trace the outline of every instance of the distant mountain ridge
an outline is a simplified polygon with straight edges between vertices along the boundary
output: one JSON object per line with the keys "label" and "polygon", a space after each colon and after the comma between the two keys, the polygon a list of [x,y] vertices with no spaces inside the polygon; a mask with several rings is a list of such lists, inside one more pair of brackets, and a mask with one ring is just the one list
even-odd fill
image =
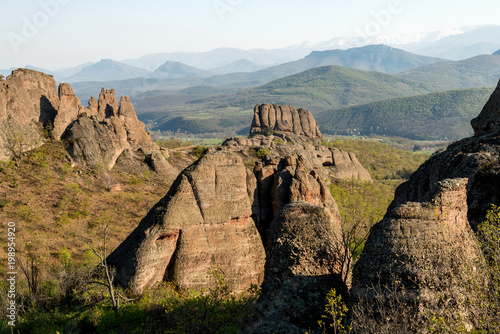
{"label": "distant mountain ridge", "polygon": [[65,81],[72,83],[76,82],[97,81],[124,80],[139,77],[144,77],[149,75],[149,72],[143,69],[128,65],[109,59],[104,59],[99,62],[89,66],[82,68],[80,72],[70,77],[65,79]]}
{"label": "distant mountain ridge", "polygon": [[[438,62],[446,62],[442,59],[420,56],[398,49],[382,45],[372,45],[348,50],[334,50],[314,52],[299,60],[270,67],[254,72],[243,72],[209,76],[207,71],[194,68],[184,64],[178,66],[189,70],[176,72],[186,74],[186,77],[161,75],[158,70],[152,75],[142,80],[129,80],[125,82],[112,82],[113,86],[118,90],[123,89],[122,94],[133,95],[138,85],[140,92],[151,90],[170,90],[181,89],[193,86],[205,86],[238,88],[253,87],[264,84],[274,80],[299,73],[317,67],[334,65],[363,70],[370,70],[385,73],[394,73],[421,66]],[[92,92],[102,86],[102,82],[89,82],[81,84],[76,83],[73,85],[80,98],[84,99],[89,97]],[[240,64],[249,64],[241,60]]]}
{"label": "distant mountain ridge", "polygon": [[455,90],[391,99],[326,111],[315,115],[321,132],[329,134],[370,136],[379,135],[403,137],[418,140],[454,140],[469,136],[471,132],[470,119],[478,115],[493,91],[494,87],[488,88],[476,88],[461,90]]}
{"label": "distant mountain ridge", "polygon": [[153,72],[153,76],[157,78],[176,78],[188,76],[197,77],[208,77],[213,75],[213,72],[207,71],[178,62],[174,61],[167,61]]}
{"label": "distant mountain ridge", "polygon": [[491,87],[495,86],[500,76],[500,56],[492,55],[486,55],[475,57],[460,61],[454,61],[437,63],[412,69],[399,73],[394,75],[408,79],[421,82],[426,82],[439,88],[439,90],[445,90],[476,87]]}
{"label": "distant mountain ridge", "polygon": [[424,55],[444,58],[454,60],[461,60],[484,54],[490,54],[500,48],[500,26],[486,26],[459,34],[446,37],[434,42],[426,47],[418,49],[412,49],[411,51]]}

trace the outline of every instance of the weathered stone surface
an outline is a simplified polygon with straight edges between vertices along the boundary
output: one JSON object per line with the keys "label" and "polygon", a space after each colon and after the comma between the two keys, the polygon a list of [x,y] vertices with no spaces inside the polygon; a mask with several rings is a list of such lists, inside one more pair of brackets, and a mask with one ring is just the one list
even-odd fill
{"label": "weathered stone surface", "polygon": [[474,130],[474,135],[482,135],[492,131],[496,132],[500,131],[500,80],[497,87],[477,118],[471,119],[471,124]]}
{"label": "weathered stone surface", "polygon": [[254,173],[257,179],[258,201],[258,211],[256,211],[256,218],[257,226],[264,240],[267,241],[267,231],[270,223],[283,206],[290,202],[297,201],[305,201],[326,207],[333,215],[338,215],[338,208],[327,186],[320,175],[316,171],[308,169],[305,165],[305,160],[303,156],[293,154],[285,157],[278,156],[261,162],[257,162],[254,168]]}
{"label": "weathered stone surface", "polygon": [[99,96],[98,103],[98,108],[97,115],[98,119],[102,119],[113,116],[118,116],[118,103],[116,98],[114,89],[109,90],[102,88]]}
{"label": "weathered stone surface", "polygon": [[[173,180],[178,173],[166,160],[160,152],[160,148],[153,142],[148,132],[144,128],[144,124],[138,120],[135,110],[128,97],[121,97],[119,108],[115,104],[114,90],[102,90],[100,100],[96,102],[92,97],[89,102],[89,108],[85,108],[85,113],[81,112],[78,119],[71,124],[65,131],[61,139],[66,143],[67,150],[76,163],[101,166],[111,169],[117,164],[121,170],[137,173],[151,169],[161,175]],[[109,116],[98,118],[107,113]],[[96,103],[99,107],[96,113]]]}
{"label": "weathered stone surface", "polygon": [[13,141],[19,141],[15,138],[21,138],[22,142],[23,150],[27,150],[42,145],[44,138],[41,130],[44,123],[52,123],[57,115],[57,110],[59,106],[59,101],[56,83],[53,77],[36,71],[24,69],[19,69],[14,71],[4,80],[0,80],[0,126],[1,130],[0,141],[0,159],[3,160],[12,156],[12,149]]}
{"label": "weathered stone surface", "polygon": [[19,145],[25,151],[41,145],[45,139],[42,127],[51,133],[53,138],[64,140],[68,151],[76,163],[104,166],[112,168],[120,156],[121,165],[125,171],[133,169],[152,169],[173,180],[178,173],[168,163],[160,152],[160,148],[153,142],[143,123],[138,120],[135,110],[128,97],[122,97],[118,106],[114,90],[102,90],[98,101],[91,97],[88,108],[83,107],[69,84],[61,83],[58,89],[52,76],[32,70],[20,69],[14,71],[4,80],[0,80],[0,159],[7,159],[13,155],[12,143],[20,138],[24,141]]}
{"label": "weathered stone surface", "polygon": [[[470,330],[476,321],[475,312],[476,292],[469,289],[485,283],[483,279],[485,276],[481,269],[484,262],[476,240],[467,220],[467,197],[466,193],[467,179],[447,179],[439,182],[417,202],[401,203],[391,208],[384,219],[372,228],[361,257],[354,267],[352,294],[367,307],[377,303],[388,304],[397,300],[405,304],[399,311],[405,312],[403,316],[409,319],[409,332],[417,332],[429,319],[432,314],[450,321],[459,317]],[[394,330],[399,324],[394,323]]]}
{"label": "weathered stone surface", "polygon": [[258,301],[257,309],[259,310],[255,322],[242,329],[243,333],[299,333],[310,332],[318,327],[317,323],[324,311],[326,296],[330,289],[334,288],[339,292],[346,292],[347,288],[342,279],[342,269],[338,259],[338,254],[343,232],[338,217],[333,216],[328,209],[321,205],[316,205],[302,201],[287,203],[270,224],[268,234],[267,259],[265,269],[265,277],[262,286],[262,294]]}
{"label": "weathered stone surface", "polygon": [[255,134],[266,133],[270,131],[275,131],[295,134],[296,135],[302,135],[311,138],[323,138],[311,113],[307,110],[302,108],[298,110],[292,106],[282,106],[267,104],[261,104],[254,107],[254,117],[251,128],[250,134]]}
{"label": "weathered stone surface", "polygon": [[253,219],[252,204],[256,190],[255,176],[248,173],[240,157],[236,153],[217,152],[207,155],[180,174],[167,195],[153,208],[136,229],[109,257],[109,263],[117,267],[119,278],[123,284],[138,292],[142,291],[144,287],[167,278],[173,280],[182,287],[194,289],[209,288],[213,282],[208,270],[219,265],[232,289],[237,292],[242,292],[253,284],[261,284],[265,258],[264,247]]}
{"label": "weathered stone surface", "polygon": [[[292,201],[305,201],[323,207],[336,221],[340,220],[337,206],[322,178],[313,170],[306,169],[302,156],[294,155],[274,158],[256,164],[253,172],[246,168],[242,159],[243,154],[221,148],[208,153],[196,163],[181,173],[167,195],[150,213],[139,226],[114,252],[109,259],[117,268],[121,283],[139,292],[146,286],[166,278],[173,280],[182,287],[198,289],[210,287],[211,282],[207,270],[212,266],[220,265],[232,287],[236,291],[242,291],[253,283],[260,283],[264,269],[264,248],[270,223],[283,206]],[[153,242],[165,231],[179,231],[176,250],[169,249],[167,253],[156,253]]]}
{"label": "weathered stone surface", "polygon": [[100,166],[110,169],[114,166],[117,159],[122,154],[124,150],[131,147],[127,140],[127,132],[119,120],[115,117],[105,119],[101,122],[85,117],[79,117],[66,131],[63,138],[67,151],[76,162],[93,166]]}
{"label": "weathered stone surface", "polygon": [[314,145],[302,140],[295,138],[300,136],[282,135],[278,134],[273,136],[254,135],[249,138],[242,138],[240,137],[227,139],[222,145],[233,150],[247,151],[251,149],[256,150],[263,148],[270,150],[269,155],[272,158],[282,157],[290,155],[302,156],[304,160],[304,164],[307,169],[314,170],[325,179],[355,179],[363,181],[371,181],[371,177],[369,173],[361,164],[357,159],[354,153],[347,152],[334,148],[328,148],[317,143]]}
{"label": "weathered stone surface", "polygon": [[[472,137],[463,139],[452,144],[444,151],[435,154],[412,174],[409,180],[398,187],[395,193],[395,198],[389,210],[406,202],[418,202],[439,181],[449,178],[465,178],[469,179],[467,191],[468,219],[473,229],[483,220],[490,203],[498,203],[500,191],[500,129],[495,130],[494,126],[489,128],[495,122],[494,113],[488,108],[500,104],[500,97],[497,89],[493,94],[478,118],[476,122],[478,134]],[[479,121],[479,119],[488,120],[487,122]],[[488,129],[483,133],[481,129]]]}
{"label": "weathered stone surface", "polygon": [[82,106],[80,100],[76,96],[72,88],[69,84],[65,83],[60,83],[58,91],[58,95],[60,102],[57,114],[54,120],[54,126],[52,132],[54,138],[59,139],[62,135],[68,126],[70,124],[77,119],[80,114],[86,113],[88,109]]}

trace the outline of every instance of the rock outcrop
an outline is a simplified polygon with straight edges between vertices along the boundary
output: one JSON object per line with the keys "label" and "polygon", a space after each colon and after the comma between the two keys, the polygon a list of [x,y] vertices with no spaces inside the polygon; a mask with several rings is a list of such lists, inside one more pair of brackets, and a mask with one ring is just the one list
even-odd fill
{"label": "rock outcrop", "polygon": [[82,106],[70,85],[62,82],[58,88],[53,77],[37,71],[25,69],[18,69],[5,79],[0,79],[0,159],[5,159],[41,145],[48,135],[57,140],[62,139],[65,143],[69,154],[76,163],[105,166],[111,168],[118,162],[127,171],[134,171],[152,169],[164,176],[175,179],[177,172],[164,158],[158,146],[152,142],[150,135],[144,128],[144,124],[138,120],[135,110],[128,97],[122,97],[119,106],[113,90],[102,89],[98,100],[90,98],[88,108]]}
{"label": "rock outcrop", "polygon": [[[372,228],[361,257],[354,267],[352,295],[367,309],[379,307],[390,309],[390,305],[398,301],[396,314],[387,314],[393,318],[390,325],[394,332],[402,329],[397,319],[404,319],[407,332],[415,332],[426,327],[431,316],[442,317],[448,323],[461,322],[469,329],[473,328],[477,319],[475,314],[478,303],[475,287],[485,284],[483,268],[484,262],[476,240],[467,220],[466,188],[467,179],[447,179],[437,183],[433,189],[418,202],[408,202],[393,206],[384,219]],[[367,318],[360,321],[382,321],[380,310],[367,313]],[[364,324],[357,324],[361,329]]]}
{"label": "rock outcrop", "polygon": [[127,170],[135,172],[149,168],[172,179],[176,178],[177,172],[168,163],[160,152],[159,148],[152,140],[143,123],[138,120],[135,110],[128,97],[121,97],[119,107],[114,96],[114,90],[102,90],[95,110],[95,99],[90,99],[86,114],[81,114],[65,131],[61,139],[66,143],[67,150],[75,162],[82,164],[104,166],[110,170],[117,164]]}
{"label": "rock outcrop", "polygon": [[118,277],[122,284],[139,293],[147,286],[166,279],[174,280],[181,287],[193,289],[209,288],[213,282],[208,270],[219,265],[232,289],[237,292],[245,291],[252,284],[261,284],[265,257],[264,248],[253,217],[252,207],[257,191],[257,182],[254,175],[246,169],[241,159],[237,154],[225,152],[217,152],[205,156],[179,175],[167,195],[153,208],[132,233],[108,258],[108,262],[116,267]]}
{"label": "rock outcrop", "polygon": [[0,159],[3,160],[21,152],[14,152],[14,150],[19,150],[23,151],[40,146],[43,142],[42,126],[53,122],[56,117],[60,102],[58,95],[56,82],[53,77],[36,71],[21,69],[13,71],[5,80],[0,80],[0,125],[1,129],[0,144]]}
{"label": "rock outcrop", "polygon": [[389,332],[406,331],[417,332],[428,325],[430,317],[442,318],[446,324],[461,323],[469,330],[477,327],[479,309],[483,301],[477,299],[478,293],[486,284],[487,275],[484,269],[484,260],[473,231],[484,218],[487,209],[491,203],[498,203],[500,191],[500,84],[476,119],[471,121],[475,135],[452,144],[444,151],[435,154],[416,171],[408,180],[396,189],[395,198],[388,209],[385,218],[373,227],[361,257],[355,266],[353,276],[353,294],[364,308],[364,317],[358,325],[369,322],[379,327],[384,316],[379,310],[389,310],[385,324]]}
{"label": "rock outcrop", "polygon": [[[168,193],[150,212],[133,232],[109,257],[108,262],[117,268],[117,276],[122,284],[137,292],[141,291],[147,286],[165,279],[171,280],[183,287],[194,289],[209,288],[213,282],[208,274],[210,268],[219,265],[232,289],[237,292],[245,290],[252,284],[260,284],[264,274],[264,246],[268,237],[269,225],[281,208],[290,202],[303,200],[323,208],[338,221],[338,209],[327,187],[318,174],[305,168],[303,158],[299,156],[288,156],[256,163],[253,172],[244,165],[244,155],[221,148],[209,153],[181,173]],[[170,246],[159,247],[158,242],[166,239]]]}
{"label": "rock outcrop", "polygon": [[331,288],[335,288],[339,293],[346,292],[347,288],[342,278],[343,264],[338,258],[340,241],[343,233],[339,218],[323,206],[301,201],[290,203],[283,207],[271,223],[268,232],[267,260],[265,267],[265,277],[262,286],[262,294],[257,303],[258,314],[255,323],[247,325],[242,331],[246,333],[302,333],[317,328],[317,323],[324,311],[325,297]]}
{"label": "rock outcrop", "polygon": [[[228,138],[222,145],[243,153],[252,150],[268,149],[270,159],[291,155],[302,156],[304,161],[305,167],[318,173],[325,179],[335,180],[338,179],[356,179],[362,181],[372,181],[371,177],[369,173],[361,164],[356,157],[354,153],[348,152],[335,148],[330,148],[317,144],[315,145],[306,141],[304,136],[296,136],[292,138],[288,135],[279,134],[275,134],[270,136],[258,135],[253,135],[248,138]],[[297,137],[303,137],[299,140]]]}
{"label": "rock outcrop", "polygon": [[257,134],[273,132],[275,131],[303,136],[310,138],[322,138],[321,132],[320,132],[312,115],[308,110],[301,108],[297,110],[294,106],[282,105],[261,104],[254,107],[254,116],[251,127],[250,134]]}

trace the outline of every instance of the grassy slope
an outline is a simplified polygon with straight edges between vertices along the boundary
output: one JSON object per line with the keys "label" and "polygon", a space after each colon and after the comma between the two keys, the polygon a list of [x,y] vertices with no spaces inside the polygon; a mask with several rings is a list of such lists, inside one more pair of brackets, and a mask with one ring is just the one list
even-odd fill
{"label": "grassy slope", "polygon": [[426,82],[432,85],[439,87],[439,90],[446,90],[477,87],[489,87],[496,86],[500,77],[500,56],[485,55],[475,57],[461,61],[438,63],[405,71],[395,75],[400,77],[421,82]]}
{"label": "grassy slope", "polygon": [[464,90],[457,90],[386,100],[329,111],[318,114],[316,118],[322,132],[331,134],[348,135],[383,135],[404,137],[417,140],[435,140],[458,139],[468,136],[471,131],[470,120],[478,115],[494,89],[492,88],[476,88]]}

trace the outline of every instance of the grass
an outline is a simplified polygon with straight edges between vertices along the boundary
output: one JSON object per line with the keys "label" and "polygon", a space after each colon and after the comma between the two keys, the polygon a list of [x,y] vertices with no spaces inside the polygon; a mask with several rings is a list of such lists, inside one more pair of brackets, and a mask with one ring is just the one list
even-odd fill
{"label": "grass", "polygon": [[[58,263],[57,253],[64,247],[70,250],[73,259],[81,259],[85,247],[80,237],[87,235],[94,229],[106,222],[112,221],[112,248],[116,247],[137,225],[151,207],[167,192],[169,185],[162,179],[151,175],[130,175],[114,171],[108,172],[116,185],[120,184],[121,190],[109,191],[101,168],[72,167],[66,160],[66,152],[60,142],[49,142],[14,162],[4,164],[0,170],[0,197],[2,204],[0,211],[0,220],[15,222],[18,230],[17,237],[19,243],[18,254],[21,259],[25,258],[28,245],[37,253],[42,263]],[[5,257],[5,250],[1,247],[0,256]],[[1,234],[0,241],[5,243],[5,235]],[[140,182],[140,187],[135,186]]]}

